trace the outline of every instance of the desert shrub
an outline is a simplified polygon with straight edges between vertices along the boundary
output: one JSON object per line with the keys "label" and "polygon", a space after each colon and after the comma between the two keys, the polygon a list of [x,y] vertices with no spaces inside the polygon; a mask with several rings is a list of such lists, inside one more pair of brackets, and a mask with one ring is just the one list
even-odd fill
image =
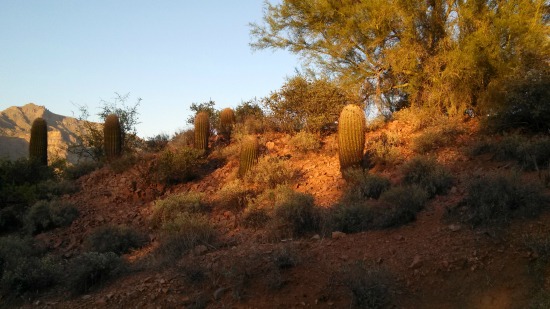
{"label": "desert shrub", "polygon": [[15,206],[8,206],[0,210],[0,233],[9,232],[15,231],[23,226],[24,221],[25,209]]}
{"label": "desert shrub", "polygon": [[244,178],[244,182],[253,184],[260,188],[274,188],[278,185],[287,184],[291,183],[297,176],[297,172],[293,169],[289,167],[287,162],[282,159],[274,157],[262,157],[246,174]]}
{"label": "desert shrub", "polygon": [[334,229],[346,233],[355,233],[374,228],[373,223],[375,214],[371,206],[364,202],[354,201],[353,202],[341,203],[337,205],[333,208],[331,213],[332,225]]}
{"label": "desert shrub", "polygon": [[315,151],[321,149],[321,142],[317,134],[311,133],[304,131],[300,131],[289,139],[289,143],[292,147],[301,152]]}
{"label": "desert shrub", "polygon": [[450,125],[446,125],[428,129],[418,136],[413,140],[413,150],[421,154],[425,154],[429,152],[438,148],[447,146],[455,141],[457,135],[461,133],[457,126]]}
{"label": "desert shrub", "polygon": [[402,145],[403,143],[401,139],[397,133],[389,131],[391,132],[383,132],[379,135],[367,141],[367,150],[374,163],[377,163],[389,165],[397,164],[403,160],[401,153],[398,147]]}
{"label": "desert shrub", "polygon": [[175,150],[165,150],[160,155],[157,162],[157,173],[159,180],[165,183],[170,184],[182,182],[190,180],[198,176],[198,167],[205,161],[202,158],[202,151],[200,150],[188,147],[182,147]]}
{"label": "desert shrub", "polygon": [[420,157],[416,157],[404,165],[402,171],[404,175],[403,179],[405,184],[415,184],[421,187],[432,197],[438,194],[446,194],[453,184],[453,179],[449,171],[445,168],[437,163],[434,158]]}
{"label": "desert shrub", "polygon": [[50,256],[44,256],[42,251],[37,249],[32,238],[21,238],[14,236],[9,236],[0,238],[0,285],[1,289],[18,294],[29,291],[35,292],[49,288],[60,279],[61,271],[59,262]]}
{"label": "desert shrub", "polygon": [[318,230],[320,225],[320,215],[314,204],[314,199],[311,195],[294,191],[288,187],[284,186],[277,186],[275,195],[276,194],[274,207],[275,209],[274,215],[275,227],[281,236],[292,237],[296,237],[303,236],[305,233]]}
{"label": "desert shrub", "polygon": [[283,246],[276,249],[271,255],[271,259],[276,267],[281,270],[284,269],[288,269],[294,267],[299,263],[299,259],[298,254],[293,248],[287,245],[288,246]]}
{"label": "desert shrub", "polygon": [[371,266],[367,265],[362,260],[343,266],[339,273],[334,281],[347,288],[351,294],[353,305],[359,308],[376,309],[388,308],[392,299],[392,291],[394,288],[394,281],[389,271],[378,266]]}
{"label": "desert shrub", "polygon": [[455,121],[457,119],[444,115],[441,111],[434,108],[424,107],[407,107],[409,108],[404,108],[392,114],[392,118],[395,120],[406,123],[411,126],[414,131],[416,131],[430,127],[435,127],[448,125],[450,123]]}
{"label": "desert shrub", "polygon": [[500,172],[477,177],[469,181],[467,188],[467,194],[457,207],[451,210],[449,214],[451,218],[456,217],[461,221],[474,227],[489,226],[496,226],[508,223],[512,218],[521,217],[536,217],[548,203],[548,199],[544,196],[541,186],[535,183],[528,182],[521,180],[517,173],[504,172]]}
{"label": "desert shrub", "polygon": [[429,196],[424,189],[416,185],[410,185],[408,186],[402,186],[394,187],[382,193],[379,200],[384,203],[374,209],[374,225],[379,228],[385,228],[399,226],[414,221],[418,212],[424,208]]}
{"label": "desert shrub", "polygon": [[122,173],[128,170],[135,165],[138,160],[137,155],[134,153],[130,152],[126,152],[121,155],[121,156],[116,158],[113,160],[109,161],[109,166],[112,171],[118,174]]}
{"label": "desert shrub", "polygon": [[93,288],[104,283],[122,273],[126,267],[122,259],[112,252],[103,253],[91,252],[87,252],[73,259],[68,268],[68,286],[74,293],[79,294],[87,292]]}
{"label": "desert shrub", "polygon": [[124,254],[129,252],[133,249],[138,249],[147,243],[147,236],[132,228],[124,226],[105,225],[96,229],[85,239],[85,246],[89,251],[101,253],[112,252],[118,255]]}
{"label": "desert shrub", "polygon": [[167,133],[162,133],[155,136],[147,138],[145,142],[146,148],[148,151],[153,152],[158,152],[164,150],[168,144],[170,138]]}
{"label": "desert shrub", "polygon": [[101,163],[94,161],[89,160],[91,161],[83,161],[76,164],[67,166],[63,173],[63,177],[66,179],[71,180],[75,180],[85,175],[89,174],[97,169],[101,167]]}
{"label": "desert shrub", "polygon": [[78,185],[74,181],[70,180],[57,180],[51,179],[45,181],[38,184],[37,189],[38,197],[41,199],[46,199],[50,200],[56,197],[62,196],[68,194],[76,193],[79,189]]}
{"label": "desert shrub", "polygon": [[254,208],[248,208],[243,214],[242,225],[248,228],[261,228],[265,226],[271,219],[268,213],[265,209],[258,208],[252,207]]}
{"label": "desert shrub", "polygon": [[376,131],[381,129],[386,125],[387,119],[382,115],[380,115],[373,119],[370,119],[370,117],[367,121],[366,130],[367,132],[371,132]]}
{"label": "desert shrub", "polygon": [[217,204],[221,207],[225,209],[238,210],[245,208],[248,202],[248,197],[251,192],[244,185],[242,181],[237,179],[238,180],[231,181],[225,184],[218,192],[218,200]]}
{"label": "desert shrub", "polygon": [[153,208],[152,221],[151,219],[153,225],[158,227],[168,222],[174,218],[179,214],[184,213],[198,213],[207,210],[207,206],[203,201],[203,193],[190,192],[171,195],[166,198],[155,201]]}
{"label": "desert shrub", "polygon": [[174,133],[174,135],[171,139],[170,143],[174,148],[187,147],[192,147],[194,142],[194,129],[188,129],[184,130],[180,130],[179,132]]}
{"label": "desert shrub", "polygon": [[159,253],[168,257],[180,257],[182,254],[198,245],[211,245],[215,239],[216,233],[215,229],[209,221],[207,217],[201,214],[195,213],[186,213],[185,212],[177,215],[171,220],[164,223],[162,227],[162,240],[159,249]]}
{"label": "desert shrub", "polygon": [[368,173],[370,172],[360,169],[347,169],[344,176],[348,183],[348,187],[345,194],[345,199],[367,199],[369,198],[378,199],[382,193],[390,188],[391,184],[389,179],[379,175]]}
{"label": "desert shrub", "polygon": [[77,218],[79,214],[78,209],[69,203],[58,201],[46,201],[42,200],[34,204],[29,210],[25,218],[25,225],[30,233],[38,233],[59,227],[68,226]]}
{"label": "desert shrub", "polygon": [[257,100],[248,100],[250,101],[245,101],[238,105],[235,110],[236,121],[240,123],[244,123],[246,119],[252,118],[256,118],[260,119],[264,117],[264,113]]}

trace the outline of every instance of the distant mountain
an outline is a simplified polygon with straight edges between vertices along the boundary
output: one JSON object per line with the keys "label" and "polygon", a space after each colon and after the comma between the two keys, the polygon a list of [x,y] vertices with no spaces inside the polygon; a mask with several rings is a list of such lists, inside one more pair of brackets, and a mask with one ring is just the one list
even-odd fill
{"label": "distant mountain", "polygon": [[28,156],[28,150],[32,123],[36,118],[41,117],[46,120],[48,127],[48,154],[49,160],[58,157],[65,158],[70,162],[75,163],[78,158],[74,155],[67,152],[67,148],[70,142],[76,142],[76,134],[78,127],[82,124],[77,119],[52,113],[43,106],[39,106],[33,103],[29,103],[21,107],[15,106],[10,107],[0,112],[0,157],[7,157],[11,159],[15,159]]}

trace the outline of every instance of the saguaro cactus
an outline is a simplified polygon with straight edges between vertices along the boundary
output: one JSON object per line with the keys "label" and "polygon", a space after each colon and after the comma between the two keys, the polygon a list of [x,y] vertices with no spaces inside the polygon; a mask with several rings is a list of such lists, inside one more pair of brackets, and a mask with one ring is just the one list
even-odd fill
{"label": "saguaro cactus", "polygon": [[194,148],[205,151],[208,149],[208,143],[210,131],[209,116],[207,112],[200,112],[195,116],[194,123]]}
{"label": "saguaro cactus", "polygon": [[104,146],[106,157],[109,159],[116,157],[120,155],[122,151],[122,131],[118,116],[114,114],[111,114],[106,117],[104,125]]}
{"label": "saguaro cactus", "polygon": [[32,124],[31,130],[31,134],[29,146],[29,158],[37,161],[44,165],[47,165],[47,151],[48,145],[47,128],[47,124],[44,119],[39,117],[34,120]]}
{"label": "saguaro cactus", "polygon": [[258,140],[255,136],[249,135],[244,138],[242,142],[240,154],[240,162],[238,174],[239,177],[243,177],[250,168],[257,162],[259,151],[259,145]]}
{"label": "saguaro cactus", "polygon": [[338,123],[338,145],[340,166],[342,171],[349,167],[360,165],[362,161],[365,142],[365,130],[366,122],[364,112],[359,106],[350,104],[350,105],[345,106],[340,115]]}
{"label": "saguaro cactus", "polygon": [[220,113],[220,134],[228,143],[230,140],[233,124],[235,123],[235,116],[234,111],[230,108],[224,108]]}

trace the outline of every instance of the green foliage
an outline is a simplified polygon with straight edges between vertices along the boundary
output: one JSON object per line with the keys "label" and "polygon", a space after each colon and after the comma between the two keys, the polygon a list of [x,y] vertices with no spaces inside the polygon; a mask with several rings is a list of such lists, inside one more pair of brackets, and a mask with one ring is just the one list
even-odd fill
{"label": "green foliage", "polygon": [[373,138],[368,140],[367,145],[369,156],[374,163],[378,163],[388,165],[395,165],[403,160],[401,153],[398,147],[402,145],[403,142],[398,133],[389,131],[390,132],[383,132],[379,135]]}
{"label": "green foliage", "polygon": [[85,175],[89,174],[97,169],[101,167],[101,164],[97,162],[93,161],[83,161],[73,165],[68,165],[63,172],[63,177],[70,180],[76,180]]}
{"label": "green foliage", "polygon": [[236,122],[241,123],[245,123],[249,119],[264,119],[264,113],[257,100],[248,100],[250,101],[245,101],[240,104],[236,107],[235,112]]}
{"label": "green foliage", "polygon": [[288,184],[292,183],[298,175],[296,170],[292,169],[286,161],[280,158],[274,157],[262,157],[258,162],[250,171],[246,173],[243,179],[245,183],[252,184],[256,186],[258,190],[269,188],[275,188],[277,185]]}
{"label": "green foliage", "polygon": [[240,155],[238,177],[244,177],[249,170],[257,163],[259,154],[259,148],[258,139],[254,136],[250,135],[243,138],[241,145]]}
{"label": "green foliage", "polygon": [[[190,109],[192,113],[192,115],[196,115],[202,112],[206,112],[208,114],[209,122],[209,123],[213,124],[217,124],[220,122],[219,119],[219,113],[220,112],[215,109],[215,102],[211,100],[208,100],[210,101],[199,103],[192,103],[190,107]],[[195,120],[194,116],[189,116],[188,120],[187,118],[187,123],[193,125],[195,121]]]}
{"label": "green foliage", "polygon": [[148,151],[153,152],[159,152],[165,149],[168,144],[170,138],[169,138],[168,134],[164,133],[162,133],[155,136],[147,138],[145,142],[146,148]]}
{"label": "green foliage", "polygon": [[159,253],[168,257],[176,258],[181,256],[182,254],[198,245],[211,245],[215,239],[216,235],[216,230],[205,215],[194,213],[183,212],[178,214],[169,221],[165,222],[162,227],[162,240],[159,249]]}
{"label": "green foliage", "polygon": [[379,175],[370,173],[361,169],[349,169],[345,171],[345,178],[349,184],[345,194],[347,198],[364,199],[372,198],[377,200],[381,194],[390,188],[391,184],[389,179]]}
{"label": "green foliage", "polygon": [[238,180],[231,181],[223,185],[223,186],[218,192],[218,200],[217,204],[221,206],[221,208],[225,209],[236,210],[240,210],[245,208],[248,202],[248,198],[251,193],[249,189],[247,189],[242,181],[237,179]]}
{"label": "green foliage", "polygon": [[335,230],[347,233],[355,233],[375,228],[374,223],[376,213],[374,208],[363,201],[353,200],[349,200],[339,204],[332,209],[331,216],[332,225]]}
{"label": "green foliage", "polygon": [[207,211],[207,206],[203,201],[204,194],[192,192],[171,195],[164,199],[155,201],[153,208],[152,221],[153,226],[161,226],[167,223],[181,213],[197,213]]}
{"label": "green foliage", "polygon": [[138,155],[134,153],[123,153],[123,154],[119,156],[114,158],[109,162],[109,166],[111,170],[117,174],[120,174],[130,169],[135,166],[138,161]]}
{"label": "green foliage", "polygon": [[242,222],[243,226],[250,228],[263,228],[271,219],[268,213],[265,209],[253,207],[249,207],[243,214],[243,218]]}
{"label": "green foliage", "polygon": [[[258,49],[274,48],[288,50],[301,56],[308,69],[316,73],[338,78],[363,95],[367,102],[384,114],[390,113],[410,104],[420,106],[433,107],[450,114],[462,114],[466,107],[476,106],[493,82],[509,76],[511,81],[528,73],[530,68],[548,67],[548,57],[550,46],[547,36],[548,30],[548,14],[540,1],[526,1],[518,0],[495,3],[491,1],[393,1],[389,0],[369,1],[321,1],[309,2],[285,0],[273,3],[265,2],[263,23],[251,25],[252,47]],[[548,106],[541,100],[533,100],[535,106]],[[549,87],[539,87],[539,93],[545,93]],[[547,118],[543,113],[538,113],[540,121]]]}
{"label": "green foliage", "polygon": [[31,131],[31,135],[29,145],[29,159],[37,161],[43,165],[48,165],[48,149],[47,124],[44,119],[39,117],[34,120],[32,124]]}
{"label": "green foliage", "polygon": [[109,114],[105,119],[103,130],[104,136],[104,149],[107,159],[113,159],[120,156],[122,151],[123,134],[120,122],[119,121],[118,116],[114,114]]}
{"label": "green foliage", "polygon": [[102,253],[112,252],[118,255],[127,253],[134,249],[137,249],[143,246],[147,243],[147,236],[139,232],[136,230],[126,226],[120,226],[106,225],[96,229],[85,239],[85,247],[90,251]]}
{"label": "green foliage", "polygon": [[271,118],[276,122],[276,126],[285,132],[291,133],[303,130],[311,132],[319,132],[324,125],[334,123],[337,119],[340,111],[343,107],[351,102],[359,102],[358,98],[345,91],[334,82],[327,79],[319,79],[309,80],[302,76],[297,76],[287,80],[280,90],[271,94],[269,97],[265,98],[264,103],[270,112]]}
{"label": "green foliage", "polygon": [[32,238],[21,238],[14,236],[9,236],[0,238],[0,289],[11,292],[17,295],[26,292],[34,292],[47,289],[59,281],[61,274],[60,263],[50,256],[44,256],[41,251],[37,249]]}
{"label": "green foliage", "polygon": [[208,144],[210,132],[209,116],[207,112],[200,112],[196,114],[194,121],[194,132],[195,136],[194,141],[194,148],[204,151],[208,151]]}
{"label": "green foliage", "polygon": [[220,119],[219,134],[221,134],[227,142],[229,142],[231,137],[231,132],[233,128],[233,126],[236,120],[234,111],[230,108],[224,108],[220,113]]}
{"label": "green foliage", "polygon": [[73,259],[70,264],[68,269],[69,273],[68,286],[74,293],[81,294],[89,291],[93,288],[104,283],[122,273],[126,267],[122,259],[112,252],[103,253],[91,252],[87,252]]}
{"label": "green foliage", "polygon": [[489,174],[471,179],[468,184],[467,193],[466,197],[462,200],[458,206],[450,210],[449,216],[474,227],[495,226],[506,224],[513,218],[536,217],[548,204],[548,198],[544,196],[542,189],[539,185],[526,181],[520,179],[516,173],[504,172],[499,173]]}
{"label": "green foliage", "polygon": [[37,201],[29,210],[25,218],[25,221],[27,229],[30,233],[38,233],[59,227],[68,226],[77,218],[79,214],[78,210],[71,204],[59,201]]}
{"label": "green foliage", "polygon": [[395,283],[390,273],[386,270],[377,266],[367,265],[362,260],[345,266],[339,272],[338,277],[335,281],[344,286],[351,292],[353,303],[357,308],[374,309],[379,309],[388,308],[392,299],[392,290]]}
{"label": "green foliage", "polygon": [[457,127],[452,126],[448,125],[450,126],[438,127],[429,129],[425,131],[413,140],[413,150],[421,154],[425,154],[439,148],[445,147],[454,143],[460,131]]}
{"label": "green foliage", "polygon": [[289,144],[295,149],[301,152],[305,153],[309,151],[318,151],[321,147],[321,140],[317,134],[311,133],[305,131],[301,131],[296,134],[289,139]]}
{"label": "green foliage", "polygon": [[365,145],[365,130],[366,122],[363,110],[358,105],[347,105],[342,111],[338,120],[338,145],[340,165],[341,170],[343,171],[348,168],[361,165],[363,158],[363,153]]}
{"label": "green foliage", "polygon": [[419,186],[427,192],[430,198],[436,195],[446,194],[453,184],[453,177],[447,169],[437,163],[435,159],[426,157],[415,157],[404,165],[402,169],[404,184],[414,184]]}
{"label": "green foliage", "polygon": [[59,197],[67,194],[71,194],[77,192],[79,188],[75,181],[69,180],[63,180],[65,179],[58,180],[50,179],[45,181],[41,182],[37,185],[37,191],[39,199],[44,199],[51,200],[55,198],[55,197]]}
{"label": "green foliage", "polygon": [[204,159],[202,157],[202,151],[200,150],[188,147],[183,147],[175,150],[165,149],[160,155],[156,163],[156,173],[159,181],[169,184],[184,182],[193,179],[198,176],[198,168],[204,163]]}

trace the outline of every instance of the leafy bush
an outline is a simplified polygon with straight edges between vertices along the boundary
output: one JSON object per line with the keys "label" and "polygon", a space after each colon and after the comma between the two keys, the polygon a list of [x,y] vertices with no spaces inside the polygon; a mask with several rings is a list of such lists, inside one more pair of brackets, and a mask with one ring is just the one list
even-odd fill
{"label": "leafy bush", "polygon": [[244,212],[243,216],[243,220],[242,222],[245,227],[252,228],[261,228],[265,226],[267,222],[270,222],[271,218],[268,213],[265,209],[258,208],[252,207],[254,208],[249,208]]}
{"label": "leafy bush", "polygon": [[244,178],[244,182],[253,184],[260,188],[274,188],[278,185],[289,184],[297,177],[297,172],[289,167],[287,162],[282,159],[274,157],[262,157],[258,162],[251,170],[247,172]]}
{"label": "leafy bush", "polygon": [[96,229],[89,235],[85,241],[85,247],[90,251],[101,253],[112,252],[118,255],[124,254],[130,252],[130,250],[139,248],[147,243],[147,236],[134,229],[124,226],[117,226],[107,225]]}
{"label": "leafy bush", "polygon": [[301,152],[315,151],[321,149],[321,142],[317,134],[310,133],[305,131],[301,131],[296,134],[289,140],[289,144],[294,148]]}
{"label": "leafy bush", "polygon": [[357,308],[378,309],[387,308],[391,302],[392,296],[392,291],[394,284],[391,274],[386,270],[377,266],[367,266],[363,261],[359,261],[343,267],[340,272],[339,277],[336,281],[348,288],[352,296],[353,303]]}
{"label": "leafy bush", "polygon": [[394,187],[385,192],[381,195],[379,200],[385,203],[375,209],[374,224],[376,227],[383,228],[398,226],[414,221],[418,212],[424,208],[429,196],[423,188],[415,185],[411,185],[405,186]]}
{"label": "leafy bush", "polygon": [[251,192],[244,185],[242,181],[237,179],[238,180],[231,181],[225,184],[218,192],[218,203],[223,209],[240,210],[246,207],[248,201],[248,197]]}
{"label": "leafy bush", "polygon": [[346,203],[342,203],[333,208],[331,214],[333,229],[347,233],[356,233],[374,228],[374,218],[376,215],[375,211],[371,206],[364,202],[358,201],[349,201]]}
{"label": "leafy bush", "polygon": [[235,111],[236,121],[239,123],[245,123],[246,120],[251,118],[262,119],[264,115],[263,111],[259,104],[256,100],[250,100],[241,103],[236,107]]}
{"label": "leafy bush", "polygon": [[271,257],[274,264],[278,269],[286,269],[291,268],[297,265],[299,261],[298,253],[292,248],[288,246],[284,246],[279,248],[274,251]]}
{"label": "leafy bush", "polygon": [[517,173],[505,173],[501,172],[477,177],[469,181],[466,196],[457,207],[451,210],[449,214],[451,218],[456,217],[461,221],[474,227],[499,225],[508,223],[512,218],[521,217],[533,217],[538,216],[542,209],[548,205],[548,199],[543,194],[542,189],[539,185],[521,180]]}
{"label": "leafy bush", "polygon": [[147,138],[145,142],[146,148],[148,151],[155,152],[159,152],[165,149],[168,144],[170,138],[169,137],[166,133],[162,133],[155,136]]}
{"label": "leafy bush", "polygon": [[174,150],[165,150],[160,155],[157,162],[157,174],[160,181],[170,184],[182,182],[190,180],[198,176],[198,168],[204,161],[202,158],[202,151],[200,150],[188,147],[185,147]]}
{"label": "leafy bush", "polygon": [[39,201],[30,208],[25,219],[26,226],[29,232],[34,233],[38,233],[59,227],[68,226],[78,217],[79,212],[73,205],[65,202],[57,201]]}
{"label": "leafy bush", "polygon": [[360,199],[371,198],[378,199],[382,193],[390,188],[391,184],[390,180],[382,176],[371,174],[361,169],[348,169],[345,173],[344,178],[348,181],[349,185],[346,191],[346,195],[345,199]]}
{"label": "leafy bush", "polygon": [[4,290],[11,291],[16,294],[20,294],[27,291],[35,291],[47,289],[59,280],[61,275],[60,264],[55,259],[50,256],[43,256],[43,252],[37,249],[32,238],[21,238],[13,236],[9,236],[0,238],[0,287]]}
{"label": "leafy bush", "polygon": [[275,213],[274,218],[276,228],[282,235],[288,237],[296,237],[303,236],[305,233],[318,230],[320,225],[320,215],[314,204],[314,197],[308,194],[296,192],[285,186],[278,186],[276,189],[275,205],[274,203]]}
{"label": "leafy bush", "polygon": [[176,132],[172,138],[170,143],[174,148],[187,147],[192,147],[194,142],[194,129],[188,129],[186,130],[182,130],[178,132]]}
{"label": "leafy bush", "polygon": [[138,160],[137,155],[134,153],[125,152],[119,157],[109,162],[109,166],[112,171],[118,174],[122,173],[128,170],[134,166]]}
{"label": "leafy bush", "polygon": [[78,185],[74,181],[66,180],[56,180],[50,179],[38,184],[37,192],[38,190],[38,197],[42,199],[46,199],[50,200],[56,197],[62,196],[68,194],[76,193],[79,189]]}
{"label": "leafy bush", "polygon": [[433,158],[417,157],[406,163],[403,167],[404,180],[405,184],[416,184],[426,190],[430,198],[438,194],[446,194],[453,184],[453,179],[449,171],[440,165]]}
{"label": "leafy bush", "polygon": [[69,266],[68,271],[69,278],[68,285],[73,292],[78,294],[87,292],[93,288],[120,274],[126,269],[122,259],[112,252],[102,253],[92,252],[88,252],[79,256],[72,260]]}
{"label": "leafy bush", "polygon": [[444,147],[454,142],[456,137],[461,131],[455,126],[450,125],[446,125],[442,127],[431,128],[427,130],[421,134],[413,140],[413,150],[421,154],[425,154],[440,147]]}
{"label": "leafy bush", "polygon": [[205,211],[207,206],[203,201],[203,193],[188,192],[179,194],[171,195],[164,199],[155,201],[153,208],[152,220],[153,226],[160,226],[170,221],[178,215],[184,213],[197,213]]}
{"label": "leafy bush", "polygon": [[206,216],[195,213],[180,213],[173,219],[164,223],[162,227],[163,237],[161,244],[159,248],[160,253],[169,257],[178,257],[182,254],[198,245],[211,245],[215,238],[216,232],[214,228]]}
{"label": "leafy bush", "polygon": [[70,165],[64,170],[63,177],[66,179],[71,180],[75,180],[83,176],[88,174],[101,167],[101,163],[93,161],[84,161],[80,162],[75,165]]}
{"label": "leafy bush", "polygon": [[403,142],[398,134],[394,132],[383,132],[379,135],[367,141],[367,150],[373,162],[382,164],[391,165],[399,163],[403,160],[401,153],[398,147],[402,145]]}

